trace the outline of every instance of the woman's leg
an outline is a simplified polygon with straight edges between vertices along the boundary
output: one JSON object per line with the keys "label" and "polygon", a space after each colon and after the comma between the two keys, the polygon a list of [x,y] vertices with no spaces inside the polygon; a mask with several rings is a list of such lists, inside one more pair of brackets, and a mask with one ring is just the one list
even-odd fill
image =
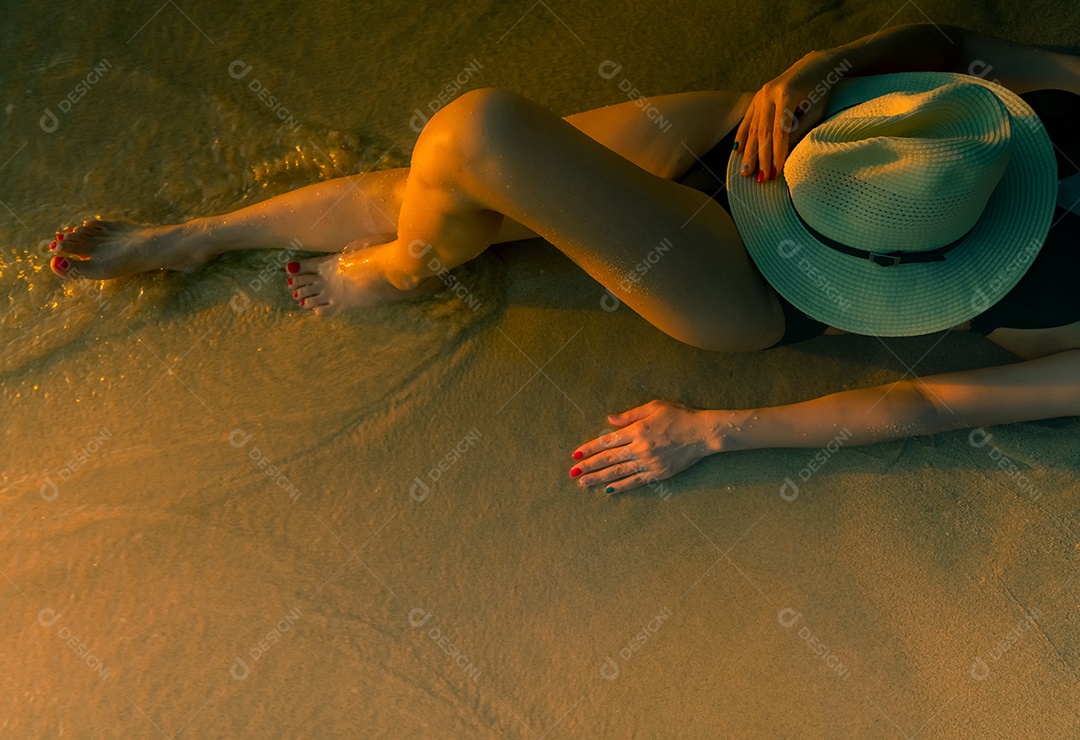
{"label": "woman's leg", "polygon": [[521,97],[499,90],[477,90],[462,96],[431,119],[417,143],[398,218],[397,239],[350,255],[304,261],[299,270],[300,297],[319,312],[392,300],[484,251],[507,217],[546,238],[639,314],[674,338],[699,347],[721,351],[746,351],[771,346],[783,331],[783,314],[772,290],[753,266],[728,213],[704,194],[647,172],[547,111]]}
{"label": "woman's leg", "polygon": [[[61,276],[105,279],[159,268],[192,269],[228,251],[252,249],[301,249],[309,251],[339,252],[351,242],[375,235],[396,233],[402,197],[409,170],[404,168],[365,173],[312,184],[225,215],[196,219],[183,224],[147,228],[116,222],[87,222],[57,242],[58,257],[73,257],[65,268],[53,267]],[[738,123],[753,93],[702,92],[650,97],[643,106],[631,101],[571,115],[566,120],[584,133],[652,174],[674,179]],[[506,218],[495,238],[496,243],[534,237],[534,232]],[[662,112],[660,122],[645,115],[646,110]]]}

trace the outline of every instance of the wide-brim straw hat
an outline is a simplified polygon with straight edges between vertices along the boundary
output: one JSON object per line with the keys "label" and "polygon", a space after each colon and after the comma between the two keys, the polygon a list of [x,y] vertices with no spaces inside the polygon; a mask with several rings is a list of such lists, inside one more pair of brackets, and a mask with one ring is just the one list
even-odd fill
{"label": "wide-brim straw hat", "polygon": [[726,177],[730,208],[746,249],[766,280],[788,301],[814,319],[852,333],[885,336],[921,335],[953,327],[985,311],[1013,288],[1033,262],[1049,231],[1057,194],[1057,166],[1050,139],[1036,114],[1019,96],[996,83],[957,73],[912,72],[843,79],[834,87],[823,121],[809,132],[791,152],[781,176],[763,183],[740,175],[741,152],[731,154]]}

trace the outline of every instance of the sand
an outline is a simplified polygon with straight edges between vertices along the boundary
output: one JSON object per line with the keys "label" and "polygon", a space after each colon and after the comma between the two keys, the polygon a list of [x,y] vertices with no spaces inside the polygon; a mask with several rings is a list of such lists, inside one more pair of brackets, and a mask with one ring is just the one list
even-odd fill
{"label": "sand", "polygon": [[596,70],[609,59],[645,94],[701,89],[754,89],[810,49],[839,44],[890,24],[931,19],[1077,51],[1076,12],[1049,3],[796,5],[557,3],[388,4],[186,3],[129,7],[110,0],[94,5],[54,2],[46,13],[9,3],[1,33],[0,154],[3,442],[0,452],[0,663],[3,737],[986,737],[1065,737],[1080,731],[1077,420],[1068,419],[993,428],[990,443],[977,447],[967,431],[839,450],[814,463],[815,450],[765,450],[712,457],[657,489],[612,498],[576,487],[567,476],[572,449],[605,429],[605,416],[658,397],[716,409],[764,406],[925,374],[1012,360],[980,337],[956,333],[888,342],[842,335],[767,353],[728,357],[679,345],[627,310],[603,311],[603,288],[541,240],[493,249],[461,272],[468,294],[326,320],[299,313],[280,287],[280,254],[235,254],[192,274],[160,274],[95,285],[65,285],[48,273],[41,243],[56,227],[95,215],[168,222],[230,210],[312,181],[406,162],[416,134],[409,124],[449,87],[508,86],[564,114],[624,100],[626,93]]}

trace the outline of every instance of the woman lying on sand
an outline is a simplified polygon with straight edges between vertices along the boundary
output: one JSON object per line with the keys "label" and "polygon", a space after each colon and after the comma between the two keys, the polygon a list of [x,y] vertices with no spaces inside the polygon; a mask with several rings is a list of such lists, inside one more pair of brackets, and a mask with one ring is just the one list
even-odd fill
{"label": "woman lying on sand", "polygon": [[[711,453],[765,447],[822,447],[845,428],[851,444],[1080,413],[1080,214],[1079,142],[1073,131],[1080,109],[1080,59],[994,39],[960,28],[918,24],[894,28],[834,49],[812,52],[755,93],[705,92],[660,96],[649,101],[673,125],[661,129],[634,101],[561,118],[518,96],[493,88],[468,92],[431,118],[415,145],[410,168],[380,171],[313,184],[230,214],[160,228],[94,220],[56,236],[52,269],[63,278],[101,280],[161,268],[187,271],[232,250],[302,248],[331,255],[287,264],[292,297],[319,315],[426,295],[443,286],[440,274],[475,257],[492,244],[542,236],[658,329],[696,347],[723,352],[759,351],[831,332],[906,337],[950,329],[976,331],[1025,360],[1005,366],[936,375],[762,410],[698,410],[659,400],[608,418],[618,429],[574,450],[571,477],[612,494],[671,477]],[[648,256],[648,271],[634,270]]]}

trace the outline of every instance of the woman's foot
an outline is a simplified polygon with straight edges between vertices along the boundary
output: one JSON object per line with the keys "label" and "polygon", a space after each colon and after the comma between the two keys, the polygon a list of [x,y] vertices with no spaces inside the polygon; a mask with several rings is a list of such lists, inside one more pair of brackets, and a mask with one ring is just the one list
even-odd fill
{"label": "woman's foot", "polygon": [[302,307],[310,308],[318,315],[328,315],[344,309],[377,305],[429,295],[441,288],[442,282],[436,277],[429,278],[413,290],[401,290],[387,280],[375,259],[381,251],[368,248],[383,246],[389,248],[395,237],[392,233],[367,237],[350,243],[341,254],[292,262],[287,265],[289,288]]}
{"label": "woman's foot", "polygon": [[50,246],[50,252],[54,255],[50,262],[53,272],[66,279],[86,279],[99,280],[115,278],[161,268],[184,271],[194,270],[209,259],[198,248],[197,240],[188,234],[184,225],[155,226],[142,226],[124,222],[95,220],[58,233]]}

